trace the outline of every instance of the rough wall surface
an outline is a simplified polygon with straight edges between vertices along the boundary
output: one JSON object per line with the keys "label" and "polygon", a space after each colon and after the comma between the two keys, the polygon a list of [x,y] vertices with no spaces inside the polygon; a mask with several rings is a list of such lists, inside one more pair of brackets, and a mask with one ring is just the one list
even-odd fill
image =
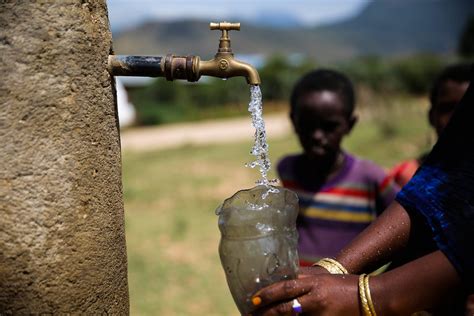
{"label": "rough wall surface", "polygon": [[105,0],[58,0],[16,1],[0,0],[0,134],[0,315],[46,314],[127,315],[129,309],[121,177],[121,164],[119,134],[112,82],[106,67],[111,41]]}

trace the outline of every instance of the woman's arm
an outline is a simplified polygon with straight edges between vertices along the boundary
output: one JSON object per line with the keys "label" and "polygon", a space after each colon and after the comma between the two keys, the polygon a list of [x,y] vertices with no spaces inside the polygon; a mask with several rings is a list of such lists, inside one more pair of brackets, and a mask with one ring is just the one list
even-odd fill
{"label": "woman's arm", "polygon": [[411,226],[410,218],[407,212],[398,202],[394,201],[388,207],[377,219],[342,250],[336,258],[350,273],[370,272],[384,264],[390,261],[392,256],[406,246],[409,238]]}
{"label": "woman's arm", "polygon": [[[371,295],[377,314],[382,315],[405,315],[441,304],[452,298],[460,287],[461,281],[456,271],[449,261],[441,251],[436,251],[382,275],[370,277],[369,284]],[[330,315],[334,316],[343,315],[360,315],[360,305],[358,283],[358,277],[354,275],[339,275],[319,274],[274,284],[257,292],[252,300],[258,309],[251,315],[292,315],[292,299],[298,299],[304,314]]]}
{"label": "woman's arm", "polygon": [[[344,266],[349,273],[356,274],[364,272],[371,272],[390,261],[394,254],[401,250],[407,245],[409,238],[411,226],[411,221],[409,215],[405,210],[398,202],[394,201],[388,207],[376,220],[345,247],[341,251],[335,259]],[[318,266],[312,267],[300,267],[300,274],[309,275],[314,275],[324,273],[328,273],[328,271]]]}
{"label": "woman's arm", "polygon": [[430,308],[447,303],[458,293],[457,291],[461,285],[461,280],[456,270],[444,254],[440,251],[437,251],[415,260],[409,263],[379,276],[370,278],[370,287],[375,308],[379,315],[408,315],[414,312]]}

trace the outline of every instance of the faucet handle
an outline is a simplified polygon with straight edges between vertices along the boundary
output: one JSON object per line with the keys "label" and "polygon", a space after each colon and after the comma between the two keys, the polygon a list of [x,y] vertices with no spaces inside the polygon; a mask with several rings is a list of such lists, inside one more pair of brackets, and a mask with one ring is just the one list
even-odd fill
{"label": "faucet handle", "polygon": [[218,23],[212,22],[210,24],[210,29],[213,30],[220,30],[224,31],[233,30],[240,30],[240,23],[221,22]]}
{"label": "faucet handle", "polygon": [[228,35],[228,31],[233,30],[240,30],[240,23],[236,23],[222,22],[217,23],[211,22],[210,25],[210,29],[213,30],[221,30],[222,34],[219,42],[219,46],[218,53],[232,53],[231,45],[229,36]]}

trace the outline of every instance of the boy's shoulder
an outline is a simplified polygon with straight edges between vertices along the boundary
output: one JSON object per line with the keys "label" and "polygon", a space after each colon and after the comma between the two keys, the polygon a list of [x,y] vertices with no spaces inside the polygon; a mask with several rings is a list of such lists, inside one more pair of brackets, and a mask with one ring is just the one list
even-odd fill
{"label": "boy's shoulder", "polygon": [[284,156],[282,158],[278,160],[277,166],[283,166],[283,167],[287,165],[294,164],[297,159],[302,155],[300,154],[292,154]]}
{"label": "boy's shoulder", "polygon": [[384,168],[383,168],[371,160],[348,154],[348,155],[353,161],[352,167],[352,171],[362,177],[370,179],[379,180],[385,178],[387,175],[387,173]]}

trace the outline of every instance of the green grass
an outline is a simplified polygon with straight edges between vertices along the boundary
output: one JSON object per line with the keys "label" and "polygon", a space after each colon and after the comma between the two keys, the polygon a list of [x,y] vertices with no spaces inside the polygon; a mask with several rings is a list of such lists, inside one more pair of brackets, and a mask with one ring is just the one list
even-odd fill
{"label": "green grass", "polygon": [[[123,180],[124,188],[131,310],[131,315],[239,315],[227,288],[224,274],[219,261],[217,249],[220,236],[214,211],[223,200],[242,188],[252,187],[258,175],[256,170],[245,168],[244,163],[251,160],[250,151],[252,139],[247,142],[195,147],[188,146],[176,149],[145,153],[123,153]],[[393,103],[386,112],[373,108],[362,111],[360,122],[344,143],[344,147],[350,152],[369,158],[384,166],[390,166],[402,159],[414,157],[428,148],[429,130],[425,119],[426,106],[417,100],[400,99],[398,103]],[[270,156],[274,165],[280,156],[300,150],[294,135],[274,140],[269,134]]]}

